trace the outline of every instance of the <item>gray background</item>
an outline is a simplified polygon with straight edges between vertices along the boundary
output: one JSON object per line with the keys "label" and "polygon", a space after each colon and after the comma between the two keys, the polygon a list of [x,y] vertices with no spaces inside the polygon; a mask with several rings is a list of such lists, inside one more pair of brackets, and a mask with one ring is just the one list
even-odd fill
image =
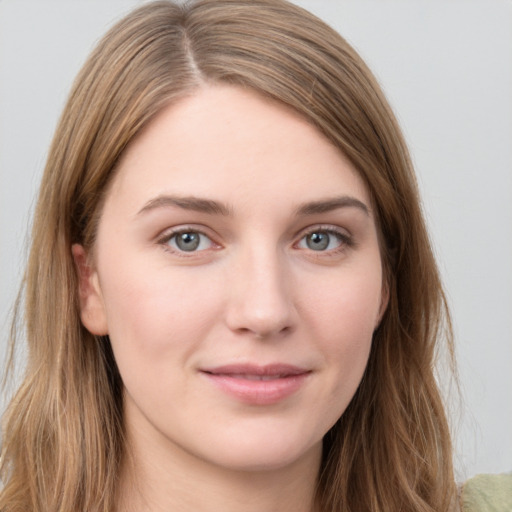
{"label": "gray background", "polygon": [[[338,29],[359,51],[377,75],[401,123],[413,155],[424,200],[424,206],[454,316],[463,399],[449,401],[456,443],[456,467],[459,480],[480,472],[512,471],[512,256],[512,2],[508,0],[300,0],[296,0]],[[0,0],[0,343],[5,347],[8,315],[20,278],[26,251],[26,231],[51,136],[73,78],[94,43],[114,21],[142,1],[131,0],[60,0]]]}

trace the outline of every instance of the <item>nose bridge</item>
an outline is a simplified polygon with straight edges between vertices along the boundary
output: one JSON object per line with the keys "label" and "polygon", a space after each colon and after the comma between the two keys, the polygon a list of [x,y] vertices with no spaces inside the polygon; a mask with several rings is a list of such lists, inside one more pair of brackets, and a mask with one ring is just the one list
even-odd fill
{"label": "nose bridge", "polygon": [[294,317],[294,308],[291,290],[290,274],[286,259],[276,246],[268,243],[249,244],[245,249],[241,250],[237,258],[235,274],[232,284],[230,302],[227,315],[228,324],[231,329],[240,332],[250,332],[259,337],[265,337],[289,330],[293,327]]}

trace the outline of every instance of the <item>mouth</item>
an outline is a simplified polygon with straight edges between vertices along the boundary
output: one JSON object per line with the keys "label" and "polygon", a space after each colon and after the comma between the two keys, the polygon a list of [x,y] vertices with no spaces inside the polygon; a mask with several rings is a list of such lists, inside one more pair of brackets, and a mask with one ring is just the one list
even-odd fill
{"label": "mouth", "polygon": [[223,375],[229,377],[237,378],[256,381],[267,381],[284,378],[288,377],[289,375],[264,375],[242,374],[218,374],[210,373],[213,375]]}
{"label": "mouth", "polygon": [[298,392],[304,385],[312,372],[311,370],[287,364],[274,364],[261,366],[243,364],[245,365],[230,365],[201,369],[200,373],[219,389],[232,398],[247,404],[256,405],[271,405],[282,401]]}

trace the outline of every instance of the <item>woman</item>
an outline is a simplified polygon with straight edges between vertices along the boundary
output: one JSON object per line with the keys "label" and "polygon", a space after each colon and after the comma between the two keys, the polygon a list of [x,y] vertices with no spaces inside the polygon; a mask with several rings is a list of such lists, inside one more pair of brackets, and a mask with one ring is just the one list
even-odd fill
{"label": "woman", "polygon": [[433,373],[434,356],[443,337],[452,353],[448,312],[421,212],[410,160],[396,121],[374,78],[356,53],[337,33],[303,10],[283,1],[205,0],[183,7],[167,2],[150,3],[127,16],[105,36],[80,72],[54,137],[38,201],[24,291],[29,354],[25,379],[7,411],[3,441],[1,510],[303,510],[440,511],[458,508],[448,427]]}

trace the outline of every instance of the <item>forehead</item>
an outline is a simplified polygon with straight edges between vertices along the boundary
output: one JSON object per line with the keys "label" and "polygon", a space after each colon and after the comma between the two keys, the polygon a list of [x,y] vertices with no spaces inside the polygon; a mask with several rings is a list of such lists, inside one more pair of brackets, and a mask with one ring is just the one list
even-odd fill
{"label": "forehead", "polygon": [[286,196],[301,202],[348,192],[369,204],[366,187],[348,159],[312,125],[293,110],[279,103],[266,99],[254,92],[231,86],[207,86],[165,108],[130,145],[121,159],[111,192],[113,196],[130,195],[132,200],[139,203],[146,197],[169,193],[181,195],[218,196],[228,201],[248,201],[252,195],[279,200]]}

